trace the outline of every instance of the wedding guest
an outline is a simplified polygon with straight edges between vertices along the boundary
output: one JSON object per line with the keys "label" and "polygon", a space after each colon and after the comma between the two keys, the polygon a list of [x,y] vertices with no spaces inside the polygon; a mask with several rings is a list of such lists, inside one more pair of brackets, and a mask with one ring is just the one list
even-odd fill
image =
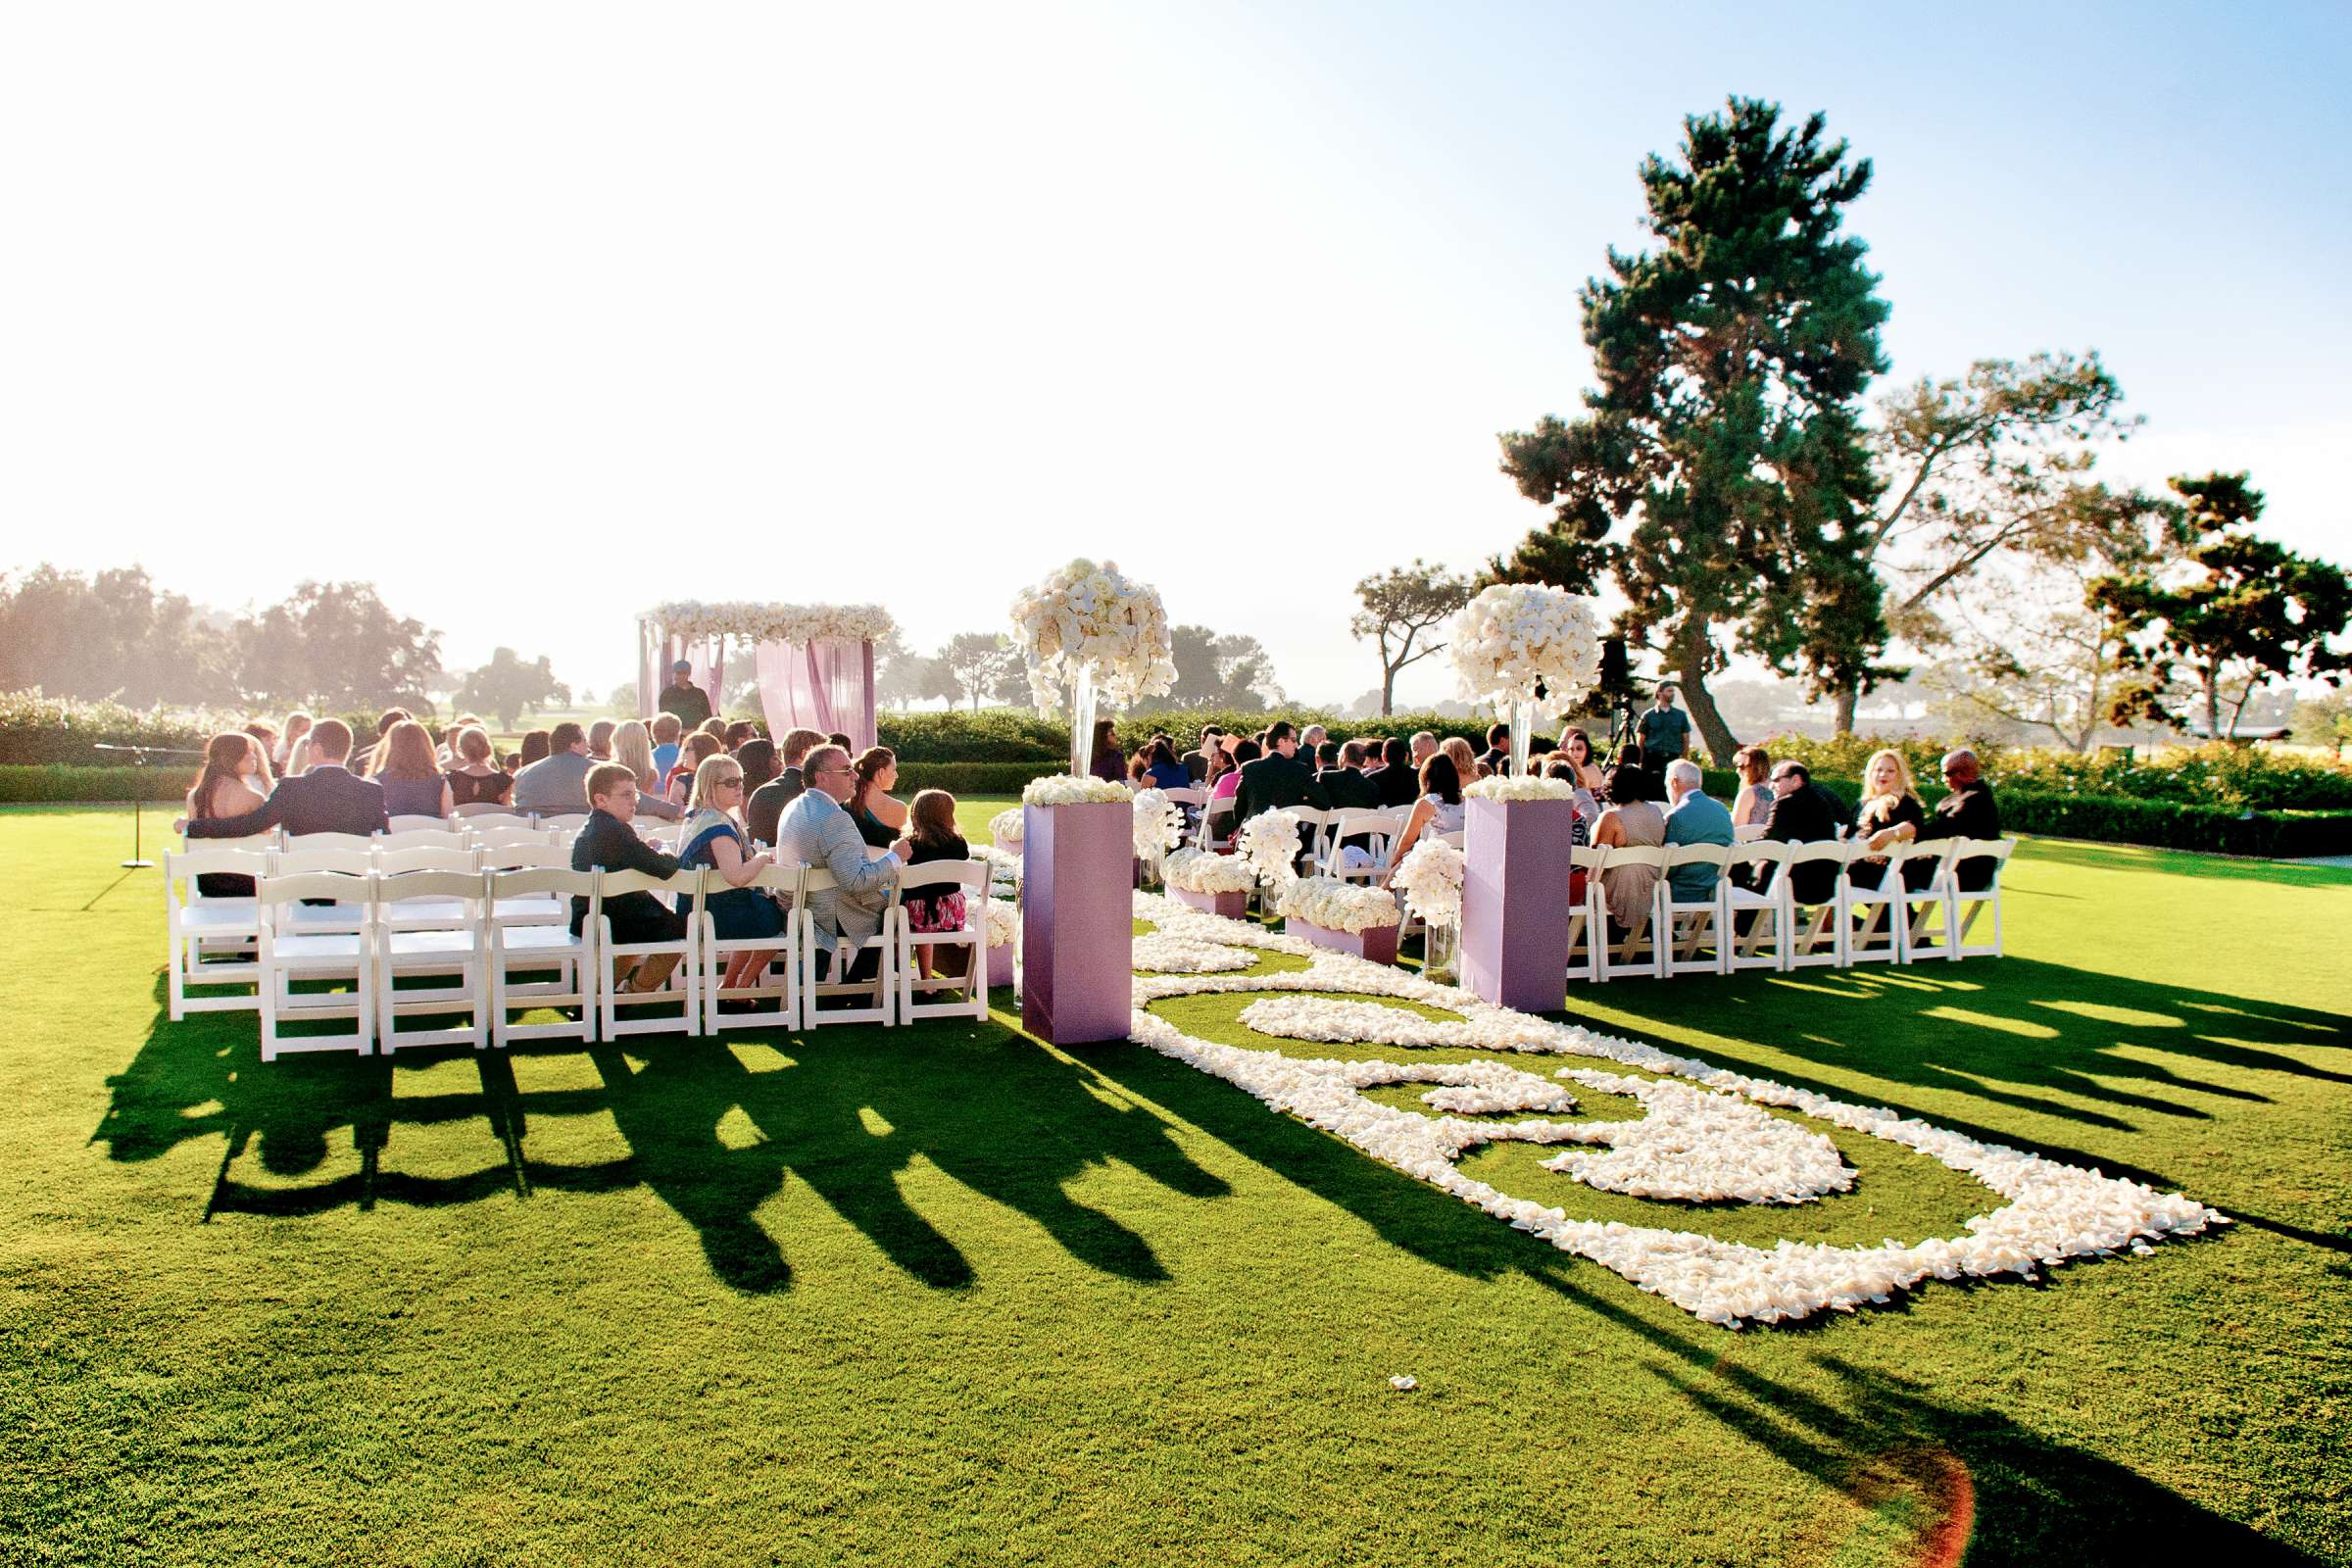
{"label": "wedding guest", "polygon": [[309,736],[314,763],[302,777],[281,779],[259,807],[237,815],[187,823],[184,830],[189,838],[243,838],[279,826],[292,835],[331,832],[367,836],[388,830],[382,788],[373,781],[354,775],[347,765],[353,743],[352,730],[342,720],[329,718],[317,722]]}
{"label": "wedding guest", "polygon": [[[1776,800],[1763,836],[1775,842],[1809,843],[1837,839],[1838,823],[1822,791],[1813,786],[1806,764],[1788,759],[1776,763],[1770,777]],[[1839,869],[1835,861],[1816,861],[1789,869],[1789,889],[1796,902],[1809,905],[1825,904],[1835,898]]]}
{"label": "wedding guest", "polygon": [[1094,777],[1110,782],[1120,782],[1126,773],[1113,720],[1100,718],[1095,724],[1092,738],[1090,771]]}
{"label": "wedding guest", "polygon": [[[590,816],[574,838],[570,864],[574,871],[638,871],[656,877],[671,877],[679,867],[678,859],[646,844],[632,828],[639,794],[634,776],[626,766],[615,762],[591,765],[582,785]],[[685,917],[649,892],[631,892],[603,898],[600,907],[616,945],[632,945],[680,942],[686,934]],[[680,958],[675,953],[616,958],[614,978],[624,995],[642,996],[659,991]],[[569,924],[574,936],[581,933],[588,910],[588,899],[574,896]],[[585,732],[580,730],[576,754],[585,758]]]}
{"label": "wedding guest", "polygon": [[1125,766],[1125,780],[1133,791],[1151,787],[1149,777],[1149,749],[1144,747],[1127,760]]}
{"label": "wedding guest", "polygon": [[657,704],[658,711],[675,716],[679,721],[681,730],[698,726],[712,716],[710,699],[702,688],[692,681],[692,662],[683,659],[673,662],[669,683],[661,694]]}
{"label": "wedding guest", "polygon": [[1223,727],[1211,724],[1203,726],[1200,732],[1200,743],[1198,749],[1185,753],[1180,760],[1194,783],[1204,784],[1210,781],[1212,774],[1212,760],[1218,754],[1217,740],[1224,734]]}
{"label": "wedding guest", "polygon": [[743,767],[747,792],[753,793],[778,775],[780,769],[775,743],[763,737],[756,735],[744,742],[734,755]]}
{"label": "wedding guest", "polygon": [[1760,826],[1768,822],[1777,797],[1770,784],[1773,762],[1768,751],[1762,746],[1743,746],[1735,753],[1732,765],[1742,782],[1730,810],[1736,827]]}
{"label": "wedding guest", "polygon": [[[909,808],[908,865],[970,859],[970,851],[956,822],[956,799],[947,791],[932,789],[916,793]],[[966,899],[960,889],[906,894],[903,902],[908,928],[913,932],[937,934],[963,931],[967,920]],[[924,945],[915,949],[919,973],[924,976],[960,977],[968,957],[964,949]]]}
{"label": "wedding guest", "polygon": [[758,725],[748,720],[736,720],[726,723],[722,736],[725,750],[731,755],[739,751],[743,745],[759,735]]}
{"label": "wedding guest", "polygon": [[1432,754],[1420,766],[1419,783],[1422,792],[1393,849],[1390,871],[1383,876],[1381,886],[1388,887],[1396,866],[1401,864],[1407,852],[1426,834],[1441,835],[1463,831],[1465,811],[1459,772],[1450,757],[1441,751]]}
{"label": "wedding guest", "polygon": [[1318,760],[1323,763],[1316,776],[1328,798],[1330,808],[1374,809],[1380,807],[1379,792],[1372,779],[1361,770],[1365,756],[1360,743],[1351,741],[1343,746],[1326,743]]}
{"label": "wedding guest", "polygon": [[1322,747],[1329,741],[1325,726],[1318,724],[1309,724],[1298,735],[1298,749],[1301,760],[1313,766],[1317,764]]}
{"label": "wedding guest", "polygon": [[[1857,840],[1868,840],[1871,851],[1890,848],[1895,841],[1886,831],[1899,824],[1908,824],[1915,832],[1926,823],[1926,812],[1906,758],[1899,752],[1887,748],[1871,754],[1863,771],[1863,798],[1851,833]],[[1848,882],[1856,888],[1875,889],[1884,886],[1888,857],[1875,852],[1848,860]],[[1927,888],[1934,876],[1934,861],[1924,858],[1905,863],[1905,885],[1914,890]]]}
{"label": "wedding guest", "polygon": [[[775,861],[771,854],[754,853],[738,815],[746,798],[744,770],[737,759],[718,752],[702,761],[694,778],[685,837],[677,861],[682,869],[713,869],[727,885],[722,891],[705,893],[704,907],[711,918],[711,932],[719,941],[761,940],[783,936],[785,917],[783,906],[765,891],[748,886]],[[722,991],[757,984],[776,952],[775,948],[730,953],[720,985]],[[720,1006],[731,1011],[752,1005],[747,998],[721,1002]]]}
{"label": "wedding guest", "polygon": [[[1656,847],[1665,844],[1665,816],[1650,799],[1650,783],[1641,769],[1620,763],[1606,774],[1603,794],[1607,804],[1592,831],[1594,844],[1609,847]],[[1621,938],[1640,928],[1651,907],[1659,868],[1645,865],[1603,865],[1601,870],[1602,898],[1608,909],[1613,938]]]}
{"label": "wedding guest", "polygon": [[696,732],[710,735],[713,740],[719,743],[721,750],[725,750],[728,722],[719,717],[713,715],[698,726]]}
{"label": "wedding guest", "polygon": [[1447,737],[1439,749],[1453,763],[1458,778],[1464,786],[1488,776],[1487,770],[1480,764],[1467,740],[1461,737]]}
{"label": "wedding guest", "polygon": [[887,848],[899,840],[907,822],[907,807],[887,793],[896,786],[898,771],[895,754],[890,749],[876,746],[860,754],[854,765],[856,780],[851,798],[845,806],[863,842],[875,848]]}
{"label": "wedding guest", "polygon": [[1163,737],[1155,738],[1146,754],[1146,770],[1149,786],[1163,790],[1192,788],[1194,777],[1187,766],[1175,757],[1171,741]]}
{"label": "wedding guest", "polygon": [[511,797],[514,809],[519,813],[560,815],[577,813],[591,808],[586,783],[590,769],[604,764],[594,763],[588,756],[586,731],[578,722],[562,721],[549,732],[549,755],[523,767],[517,775]]}
{"label": "wedding guest", "polygon": [[457,731],[452,746],[453,765],[445,771],[452,808],[476,804],[506,804],[512,794],[513,778],[492,764],[493,749],[485,730],[470,724]]}
{"label": "wedding guest", "polygon": [[524,732],[516,758],[516,770],[528,767],[549,756],[552,751],[552,731],[545,729],[536,729]]}
{"label": "wedding guest", "polygon": [[1416,775],[1427,759],[1438,751],[1439,743],[1434,733],[1425,730],[1416,732],[1409,738],[1410,754],[1410,764]]}
{"label": "wedding guest", "polygon": [[[1730,847],[1735,841],[1732,819],[1726,808],[1703,793],[1703,773],[1696,763],[1687,759],[1676,759],[1667,765],[1664,782],[1671,808],[1666,812],[1664,841],[1668,846],[1698,845]],[[1712,897],[1721,872],[1709,865],[1684,865],[1670,868],[1667,876],[1675,901],[1699,903]]]}
{"label": "wedding guest", "polygon": [[757,843],[773,843],[782,811],[805,790],[804,763],[809,752],[826,741],[822,734],[803,726],[788,730],[777,744],[782,771],[755,791],[747,809],[748,825]]}
{"label": "wedding guest", "polygon": [[1582,727],[1571,725],[1564,731],[1558,755],[1566,759],[1572,768],[1571,778],[1579,787],[1597,793],[1604,785],[1603,773],[1594,760],[1590,736]]}
{"label": "wedding guest", "polygon": [[[1272,752],[1241,767],[1236,797],[1236,823],[1245,823],[1263,812],[1300,806],[1319,810],[1329,808],[1329,798],[1308,765],[1298,758],[1299,741],[1293,725],[1285,719],[1268,728]],[[1310,830],[1299,833],[1301,858],[1311,854],[1315,834]]]}
{"label": "wedding guest", "polygon": [[1509,769],[1511,735],[1508,724],[1496,723],[1490,726],[1486,734],[1487,751],[1476,759],[1491,777],[1507,774]]}
{"label": "wedding guest", "polygon": [[1677,686],[1669,682],[1660,684],[1656,690],[1654,707],[1642,713],[1639,725],[1639,738],[1645,757],[1653,762],[1660,763],[1686,756],[1690,729],[1690,716],[1676,706]]}
{"label": "wedding guest", "polygon": [[304,744],[313,725],[313,715],[306,710],[298,709],[289,711],[286,715],[271,761],[279,772],[299,772],[295,761],[305,749]]}
{"label": "wedding guest", "polygon": [[356,757],[353,763],[354,771],[368,775],[373,769],[375,752],[396,724],[411,720],[413,716],[406,709],[395,707],[384,710],[377,718],[373,742]]}
{"label": "wedding guest", "polygon": [[826,743],[839,748],[846,753],[852,750],[854,744],[852,738],[843,732],[833,732],[826,737]]}
{"label": "wedding guest", "polygon": [[591,722],[587,728],[588,755],[594,762],[601,762],[612,760],[612,739],[616,726],[613,720],[600,719]]}
{"label": "wedding guest", "polygon": [[1408,742],[1402,738],[1391,737],[1381,742],[1383,765],[1369,777],[1375,788],[1376,804],[1382,809],[1409,808],[1422,794]]}
{"label": "wedding guest", "polygon": [[243,731],[259,743],[262,755],[267,759],[273,760],[280,746],[277,728],[266,720],[252,720],[243,726]]}
{"label": "wedding guest", "polygon": [[[912,847],[902,842],[884,856],[869,860],[865,843],[844,807],[857,788],[858,776],[845,749],[828,744],[809,751],[803,765],[807,786],[779,819],[776,843],[777,863],[819,867],[830,871],[837,887],[808,895],[807,913],[832,963],[836,938],[861,947],[878,933],[893,883]],[[879,953],[861,950],[847,979],[869,979],[878,969]]]}
{"label": "wedding guest", "polygon": [[[684,726],[675,712],[662,711],[656,714],[651,723],[652,755],[655,772],[659,778],[665,778],[678,760]],[[652,786],[641,785],[641,790]]]}
{"label": "wedding guest", "polygon": [[458,714],[437,737],[436,760],[445,771],[458,765],[461,760],[457,748],[458,737],[466,727],[481,728],[487,735],[487,727],[478,715],[468,712]]}
{"label": "wedding guest", "polygon": [[[1901,822],[1881,830],[1871,839],[1874,850],[1893,842],[1960,838],[1992,841],[2001,837],[1999,814],[1989,782],[1984,779],[1980,760],[1971,750],[1961,749],[1945,754],[1939,766],[1948,792],[1925,823],[1917,826]],[[1974,857],[1953,864],[1954,877],[1961,891],[1980,892],[1989,885],[1996,863],[1987,857]]]}
{"label": "wedding guest", "polygon": [[[259,810],[267,801],[270,781],[257,740],[242,731],[216,734],[209,743],[201,769],[185,800],[192,837],[208,836],[192,832],[192,825],[239,816]],[[256,891],[253,877],[227,873],[204,873],[197,878],[198,893],[205,898],[251,898]]]}
{"label": "wedding guest", "polygon": [[664,791],[668,799],[683,807],[689,791],[692,779],[704,760],[724,751],[720,738],[705,729],[698,729],[687,736],[677,763],[673,766],[664,782]]}
{"label": "wedding guest", "polygon": [[413,719],[396,722],[379,740],[368,775],[382,787],[387,814],[449,817],[453,808],[453,789],[439,768],[429,731]]}
{"label": "wedding guest", "polygon": [[662,780],[654,766],[650,733],[642,721],[631,719],[615,725],[612,743],[612,760],[630,769],[638,781],[637,813],[672,822],[687,815],[684,806],[666,799],[661,792]]}

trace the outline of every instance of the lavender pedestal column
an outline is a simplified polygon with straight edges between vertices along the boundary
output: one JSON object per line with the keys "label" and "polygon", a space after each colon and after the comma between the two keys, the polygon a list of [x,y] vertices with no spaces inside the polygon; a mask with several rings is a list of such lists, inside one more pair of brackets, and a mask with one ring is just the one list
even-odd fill
{"label": "lavender pedestal column", "polygon": [[1127,1039],[1132,1005],[1132,807],[1122,801],[1024,808],[1023,952],[1021,968],[1023,1027],[1055,1046]]}
{"label": "lavender pedestal column", "polygon": [[1558,1011],[1565,1004],[1574,805],[1569,800],[1496,801],[1474,798],[1467,802],[1464,847],[1466,863],[1461,923],[1461,984],[1487,1003],[1528,1012]]}
{"label": "lavender pedestal column", "polygon": [[987,949],[986,973],[986,985],[992,989],[1013,985],[1015,978],[1012,946],[1006,944]]}

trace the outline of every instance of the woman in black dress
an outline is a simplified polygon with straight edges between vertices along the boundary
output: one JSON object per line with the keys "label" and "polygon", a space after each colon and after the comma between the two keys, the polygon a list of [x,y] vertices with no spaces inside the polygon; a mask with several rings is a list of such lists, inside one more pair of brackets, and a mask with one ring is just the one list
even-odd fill
{"label": "woman in black dress", "polygon": [[[1888,827],[1908,822],[1916,830],[1925,823],[1925,809],[1906,760],[1895,750],[1881,750],[1871,756],[1864,771],[1864,802],[1850,836],[1863,840]],[[1867,856],[1849,863],[1848,879],[1857,889],[1882,887],[1889,860],[1886,856]],[[1904,870],[1906,886],[1915,891],[1924,889],[1934,876],[1933,860],[1923,858],[1907,861]]]}

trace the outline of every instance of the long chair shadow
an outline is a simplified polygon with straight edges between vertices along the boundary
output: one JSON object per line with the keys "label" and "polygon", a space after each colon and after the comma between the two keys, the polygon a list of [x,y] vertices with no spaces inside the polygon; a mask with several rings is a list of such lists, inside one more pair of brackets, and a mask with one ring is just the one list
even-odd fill
{"label": "long chair shadow", "polygon": [[[1095,1166],[1123,1163],[1189,1198],[1224,1197],[1225,1184],[1183,1152],[1168,1121],[1107,1087],[1098,1073],[990,1019],[891,1030],[746,1031],[731,1041],[775,1047],[785,1064],[755,1073],[726,1043],[679,1037],[589,1049],[599,1087],[524,1092],[508,1054],[440,1050],[363,1059],[330,1053],[260,1063],[251,1014],[196,1014],[175,1024],[159,1016],[132,1063],[109,1081],[111,1102],[94,1136],[118,1161],[151,1159],[193,1138],[221,1138],[224,1153],[203,1216],[247,1212],[298,1215],[388,1203],[427,1206],[527,1197],[543,1188],[593,1192],[647,1185],[696,1230],[713,1273],[738,1291],[788,1289],[794,1271],[755,1212],[795,1175],[908,1274],[942,1290],[973,1283],[973,1261],[902,1195],[901,1174],[921,1158],[977,1196],[1026,1216],[1074,1256],[1102,1272],[1144,1283],[1166,1278],[1151,1245],[1114,1215],[1074,1199],[1068,1185]],[[630,1150],[625,1157],[587,1167],[534,1159],[528,1132],[530,1115],[610,1113]],[[479,1120],[486,1134],[482,1167],[456,1176],[416,1174],[398,1168],[398,1128]],[[480,1075],[479,1092],[400,1093],[404,1073],[455,1057],[471,1057]],[[334,1136],[347,1128],[361,1167],[309,1183],[294,1180],[329,1164]],[[739,1108],[761,1136],[748,1149],[720,1141],[719,1122]],[[541,1044],[515,1053],[526,1056],[578,1049]],[[241,1180],[250,1160],[274,1181]]]}

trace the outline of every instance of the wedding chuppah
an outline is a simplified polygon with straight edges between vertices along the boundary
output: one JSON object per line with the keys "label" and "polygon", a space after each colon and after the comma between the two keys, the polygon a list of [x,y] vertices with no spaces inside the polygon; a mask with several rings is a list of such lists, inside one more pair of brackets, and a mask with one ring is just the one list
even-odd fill
{"label": "wedding chuppah", "polygon": [[729,641],[748,646],[768,733],[778,736],[797,726],[847,736],[859,751],[876,743],[875,643],[887,640],[894,626],[890,615],[877,606],[808,606],[779,603],[680,601],[656,606],[638,616],[638,714],[650,720],[673,663],[682,660],[689,664],[691,682],[703,691],[713,713],[719,710]]}

